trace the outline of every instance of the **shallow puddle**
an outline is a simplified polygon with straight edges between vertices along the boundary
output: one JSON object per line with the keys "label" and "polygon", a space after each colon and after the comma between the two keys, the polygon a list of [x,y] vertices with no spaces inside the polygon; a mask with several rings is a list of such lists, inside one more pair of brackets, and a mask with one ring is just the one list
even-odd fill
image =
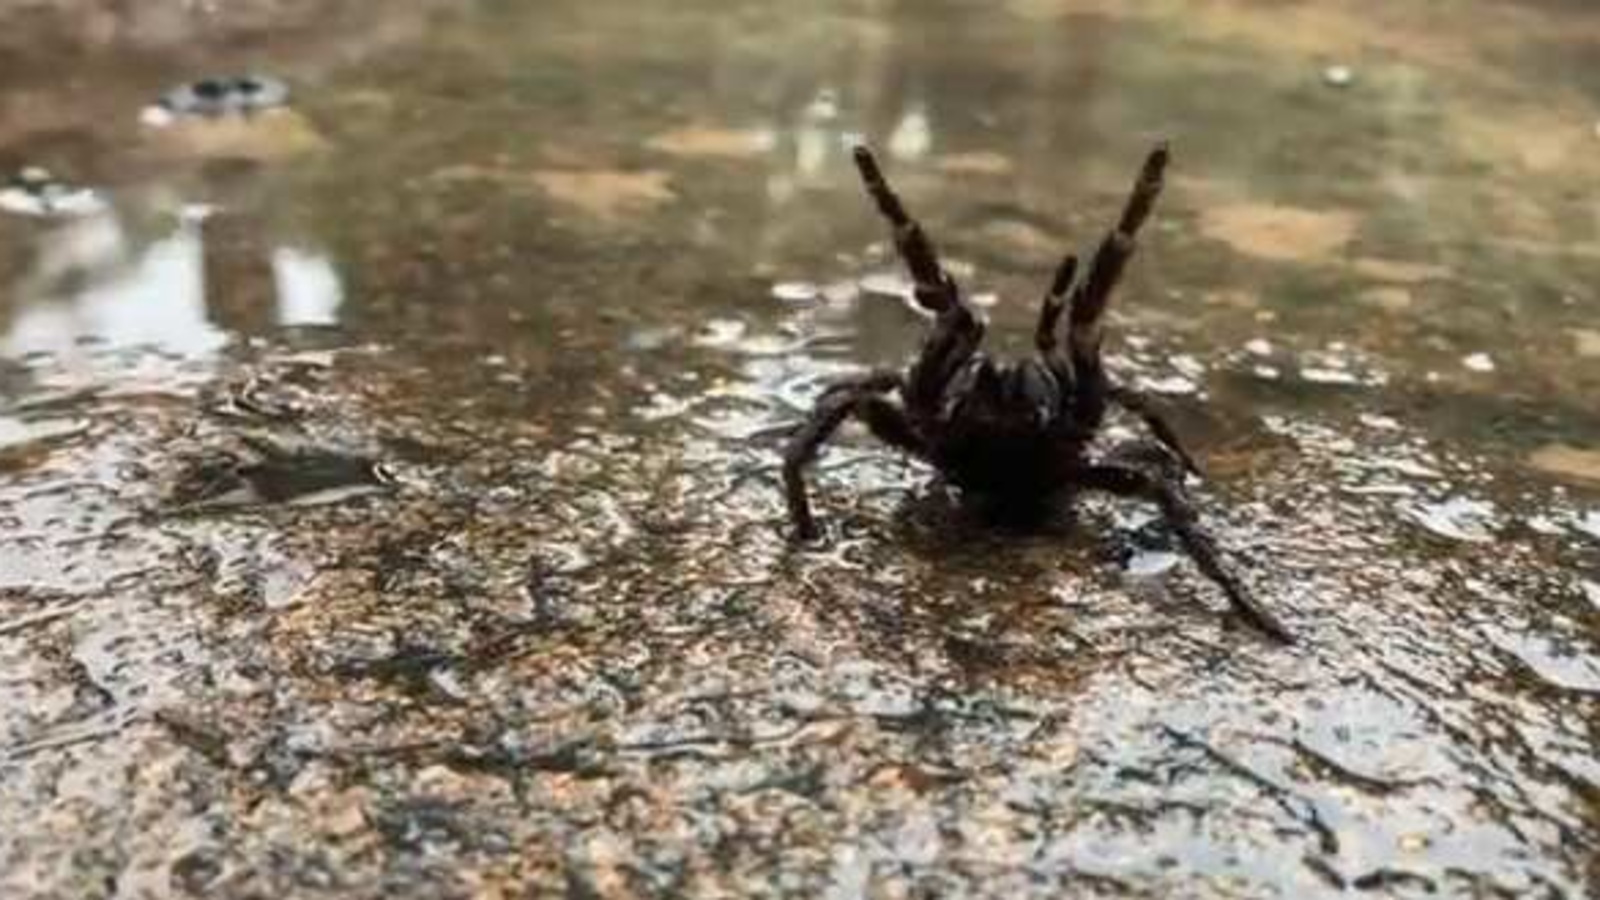
{"label": "shallow puddle", "polygon": [[[36,6],[0,3],[0,181],[35,167],[96,204],[0,204],[0,894],[7,896],[1041,896],[1590,895],[1600,888],[1600,365],[1595,365],[1600,14],[1579,2],[1427,2],[863,4],[415,3]],[[1093,497],[1033,531],[1002,530],[965,509],[927,472],[848,428],[815,468],[822,544],[791,543],[776,472],[784,436],[831,378],[902,362],[926,327],[850,166],[848,144],[865,137],[992,321],[991,344],[1021,353],[1056,258],[1099,239],[1147,147],[1173,140],[1172,179],[1113,311],[1107,346],[1115,373],[1161,398],[1203,462],[1205,518],[1258,595],[1302,637],[1288,649],[1226,624],[1222,602],[1149,508]],[[232,118],[154,121],[140,113],[179,84],[252,72],[285,79],[290,106]]]}

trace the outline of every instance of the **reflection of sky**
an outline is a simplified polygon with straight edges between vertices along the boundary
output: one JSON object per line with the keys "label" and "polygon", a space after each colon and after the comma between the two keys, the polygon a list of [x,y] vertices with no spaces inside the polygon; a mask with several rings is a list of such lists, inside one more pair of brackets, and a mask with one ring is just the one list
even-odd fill
{"label": "reflection of sky", "polygon": [[[843,106],[838,92],[831,88],[821,88],[800,111],[792,128],[793,152],[793,169],[778,171],[769,185],[769,193],[774,199],[785,200],[793,195],[797,185],[821,180],[838,155],[847,155],[851,146],[868,138],[857,129],[861,126],[860,110]],[[886,143],[888,154],[896,160],[907,162],[922,160],[932,152],[934,141],[933,121],[925,104],[914,100],[902,110]]]}
{"label": "reflection of sky", "polygon": [[127,252],[127,238],[116,220],[108,216],[89,219],[53,232],[45,238],[37,272],[53,283],[69,283],[73,266],[90,279],[80,290],[32,297],[23,291],[21,307],[0,346],[7,355],[44,351],[69,354],[81,339],[92,338],[119,346],[151,346],[188,355],[202,355],[217,350],[226,340],[206,320],[202,271],[202,249],[198,222],[184,222],[174,233],[147,246],[139,257],[123,265],[106,266]]}
{"label": "reflection of sky", "polygon": [[[172,232],[139,250],[114,215],[104,214],[69,222],[41,237],[31,273],[16,287],[17,309],[0,339],[0,355],[13,356],[44,352],[67,356],[80,352],[85,342],[112,347],[147,347],[191,357],[211,355],[226,344],[230,337],[207,317],[203,230],[200,217],[185,217]],[[303,248],[279,247],[270,250],[276,305],[273,321],[280,326],[334,325],[343,296],[336,269],[325,255]]]}
{"label": "reflection of sky", "polygon": [[280,247],[272,252],[272,265],[277,292],[277,324],[282,326],[336,325],[338,311],[343,299],[342,287],[331,261],[325,256],[298,248]]}

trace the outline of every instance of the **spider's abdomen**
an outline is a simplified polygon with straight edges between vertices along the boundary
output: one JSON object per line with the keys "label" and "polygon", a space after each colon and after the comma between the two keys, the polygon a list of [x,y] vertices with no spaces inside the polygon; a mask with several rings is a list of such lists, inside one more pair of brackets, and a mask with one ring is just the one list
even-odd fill
{"label": "spider's abdomen", "polygon": [[1041,501],[1047,500],[1067,484],[1067,474],[1082,457],[1082,446],[1071,441],[997,432],[967,432],[958,436],[951,436],[936,448],[936,463],[952,484],[972,492],[1016,498],[1035,496]]}

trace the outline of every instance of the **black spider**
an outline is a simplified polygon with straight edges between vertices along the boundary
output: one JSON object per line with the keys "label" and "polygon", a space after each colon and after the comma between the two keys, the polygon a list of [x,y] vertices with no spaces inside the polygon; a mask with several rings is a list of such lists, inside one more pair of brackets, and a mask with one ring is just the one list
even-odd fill
{"label": "black spider", "polygon": [[[1238,616],[1280,641],[1293,641],[1285,626],[1249,596],[1243,584],[1223,563],[1183,486],[1184,473],[1199,470],[1162,417],[1139,394],[1111,382],[1101,361],[1102,325],[1108,302],[1135,247],[1135,237],[1161,190],[1169,149],[1161,143],[1148,156],[1116,227],[1104,237],[1081,279],[1075,255],[1066,255],[1042,304],[1035,336],[1038,358],[1004,363],[980,353],[986,325],[966,302],[919,223],[908,214],[866,147],[856,147],[855,160],[868,193],[893,227],[894,242],[913,279],[915,300],[937,318],[917,358],[906,371],[875,371],[828,387],[785,451],[784,479],[790,515],[802,540],[816,538],[803,469],[846,418],[855,416],[884,442],[930,464],[963,491],[989,499],[997,509],[1038,510],[1050,500],[1085,489],[1155,502],[1193,562],[1224,591]],[[1115,449],[1097,458],[1088,452],[1112,404],[1138,415],[1158,440]],[[1065,349],[1057,336],[1063,313],[1067,317]]]}

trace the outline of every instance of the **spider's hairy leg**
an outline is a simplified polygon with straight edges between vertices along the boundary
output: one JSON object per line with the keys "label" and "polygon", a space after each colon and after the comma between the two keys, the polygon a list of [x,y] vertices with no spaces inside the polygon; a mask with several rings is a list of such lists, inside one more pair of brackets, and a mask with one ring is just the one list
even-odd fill
{"label": "spider's hairy leg", "polygon": [[1077,255],[1067,254],[1056,270],[1050,289],[1042,300],[1035,335],[1035,345],[1041,359],[1063,389],[1063,396],[1069,395],[1068,387],[1074,382],[1070,361],[1060,348],[1058,336],[1058,328],[1061,317],[1066,310],[1068,295],[1075,277],[1078,263]]}
{"label": "spider's hairy leg", "polygon": [[892,227],[895,244],[913,279],[917,304],[935,314],[935,323],[911,369],[904,394],[913,416],[927,419],[935,415],[949,379],[977,352],[986,331],[982,320],[961,297],[958,285],[940,263],[935,248],[919,222],[911,216],[888,181],[871,151],[863,145],[854,149],[854,159],[867,192]]}
{"label": "spider's hairy leg", "polygon": [[864,186],[879,210],[892,226],[894,242],[914,281],[916,302],[931,312],[941,315],[953,307],[962,305],[954,279],[943,269],[934,246],[920,223],[908,213],[898,195],[888,182],[870,149],[863,145],[854,147],[853,157]]}
{"label": "spider's hairy leg", "polygon": [[1198,476],[1204,475],[1197,462],[1184,446],[1176,431],[1167,420],[1159,406],[1146,395],[1129,388],[1115,386],[1110,388],[1109,395],[1111,402],[1138,416],[1159,442],[1181,462],[1184,469]]}
{"label": "spider's hairy leg", "polygon": [[1072,481],[1081,487],[1102,490],[1118,496],[1142,499],[1155,503],[1178,538],[1185,551],[1207,577],[1221,588],[1234,612],[1242,619],[1268,636],[1283,643],[1294,643],[1294,636],[1277,617],[1252,598],[1242,582],[1222,561],[1220,549],[1200,525],[1198,513],[1177,479],[1170,474],[1159,476],[1142,468],[1119,463],[1085,464],[1073,471]]}
{"label": "spider's hairy leg", "polygon": [[899,386],[900,376],[892,372],[876,372],[869,375],[833,385],[824,392],[807,418],[792,435],[784,453],[783,477],[788,511],[798,536],[805,541],[813,539],[819,534],[810,506],[804,472],[826,442],[850,415],[854,415],[861,419],[880,440],[914,454],[922,453],[922,442],[900,407],[883,395]]}
{"label": "spider's hairy leg", "polygon": [[1148,217],[1162,189],[1164,172],[1169,158],[1168,145],[1162,141],[1147,157],[1115,228],[1104,237],[1091,260],[1087,274],[1073,290],[1069,301],[1068,348],[1076,379],[1076,410],[1079,420],[1091,428],[1098,426],[1106,408],[1109,385],[1101,362],[1102,321],[1110,299],[1135,248],[1137,233]]}
{"label": "spider's hairy leg", "polygon": [[963,303],[958,302],[939,314],[908,374],[905,392],[906,403],[914,415],[924,418],[936,417],[947,386],[956,374],[977,352],[984,339],[986,325]]}

